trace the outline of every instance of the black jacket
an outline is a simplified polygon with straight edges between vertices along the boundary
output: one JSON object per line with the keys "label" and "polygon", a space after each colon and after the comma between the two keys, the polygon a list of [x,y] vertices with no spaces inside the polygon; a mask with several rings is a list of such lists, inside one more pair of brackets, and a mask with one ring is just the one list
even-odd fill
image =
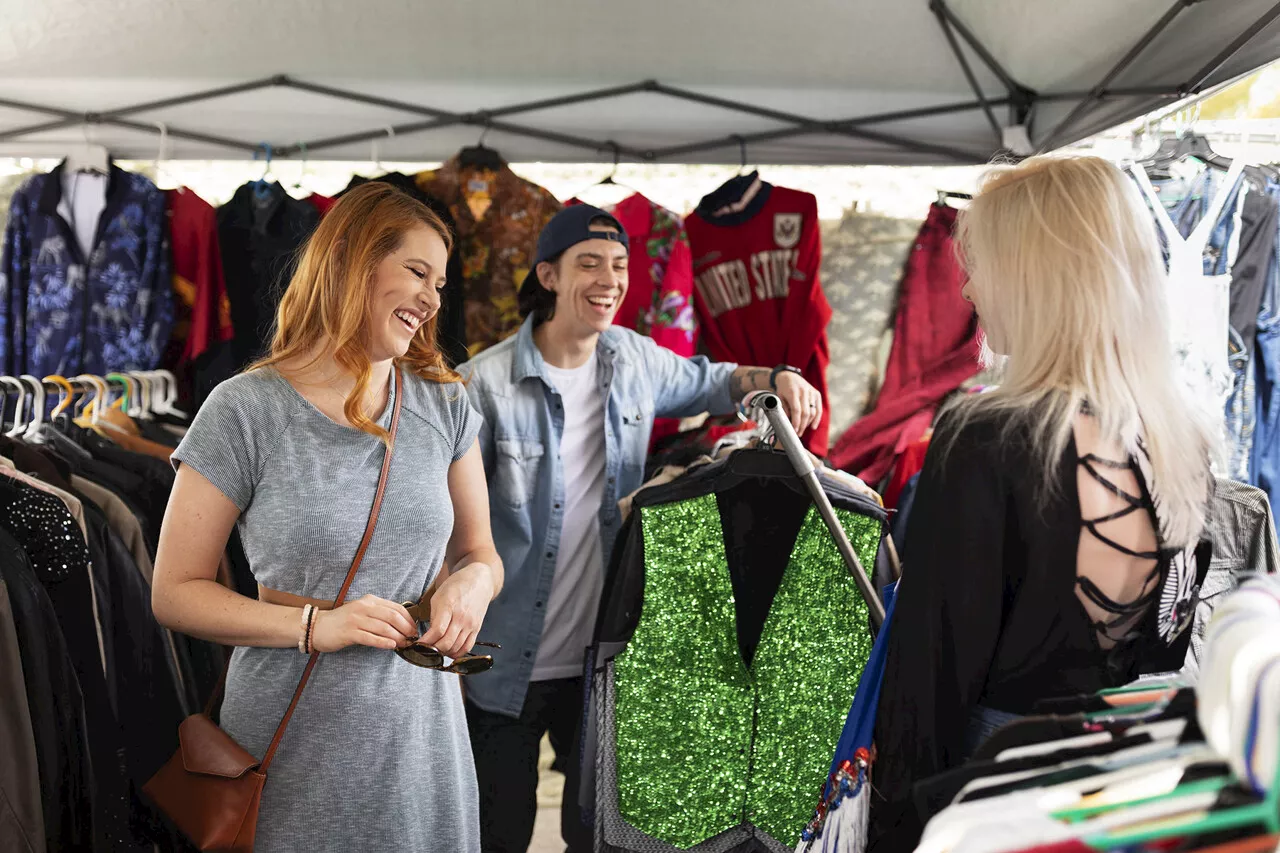
{"label": "black jacket", "polygon": [[46,838],[49,850],[92,850],[93,838],[92,778],[84,700],[51,600],[36,577],[25,550],[4,529],[0,527],[0,576],[5,582],[15,622],[34,739],[36,746]]}

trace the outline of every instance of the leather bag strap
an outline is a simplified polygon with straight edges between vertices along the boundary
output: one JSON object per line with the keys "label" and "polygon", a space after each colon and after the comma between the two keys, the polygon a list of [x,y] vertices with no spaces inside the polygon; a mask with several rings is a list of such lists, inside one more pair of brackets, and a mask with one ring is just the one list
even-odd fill
{"label": "leather bag strap", "polygon": [[[390,440],[385,452],[379,480],[372,506],[363,536],[341,588],[332,604],[335,609],[343,603],[366,553],[375,529],[384,495],[393,454],[402,401],[401,373],[398,367],[394,369],[395,397],[390,428]],[[265,774],[271,764],[300,698],[320,655],[318,651],[312,651],[291,700],[257,771]]]}

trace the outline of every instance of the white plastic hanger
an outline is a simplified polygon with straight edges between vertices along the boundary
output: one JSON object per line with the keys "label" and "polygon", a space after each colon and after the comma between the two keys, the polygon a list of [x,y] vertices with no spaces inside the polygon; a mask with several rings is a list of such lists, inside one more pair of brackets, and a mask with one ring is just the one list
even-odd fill
{"label": "white plastic hanger", "polygon": [[93,144],[90,135],[89,125],[86,121],[81,127],[84,140],[82,145],[73,147],[66,155],[66,170],[73,172],[94,172],[104,175],[109,173],[109,153],[104,146]]}
{"label": "white plastic hanger", "polygon": [[160,381],[160,399],[153,402],[153,411],[158,414],[164,414],[185,419],[188,415],[174,407],[174,403],[177,398],[177,380],[173,373],[167,370],[161,369],[147,372],[149,376]]}
{"label": "white plastic hanger", "polygon": [[14,416],[14,425],[5,435],[10,438],[16,438],[25,431],[25,425],[23,417],[23,409],[27,395],[26,385],[15,378],[7,376],[0,376],[0,383],[7,385],[12,385],[18,390],[18,398],[15,405]]}
{"label": "white plastic hanger", "polygon": [[22,436],[23,441],[37,441],[45,417],[46,395],[43,383],[37,378],[29,374],[23,374],[19,378],[29,384],[33,390],[33,405],[32,410],[33,416]]}
{"label": "white plastic hanger", "polygon": [[140,402],[140,411],[135,415],[130,415],[141,420],[150,420],[154,418],[152,406],[153,401],[152,384],[147,372],[135,371],[127,374],[140,384],[140,391],[138,395]]}

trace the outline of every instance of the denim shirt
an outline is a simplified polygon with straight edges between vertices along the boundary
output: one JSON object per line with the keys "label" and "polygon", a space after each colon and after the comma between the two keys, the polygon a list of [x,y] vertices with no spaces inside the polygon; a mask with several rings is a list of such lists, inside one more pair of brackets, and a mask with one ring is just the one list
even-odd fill
{"label": "denim shirt", "polygon": [[[504,589],[491,604],[481,633],[484,639],[501,643],[492,671],[468,680],[466,697],[484,710],[519,717],[543,632],[545,607],[554,579],[562,525],[565,484],[559,449],[565,423],[562,403],[533,339],[531,317],[516,334],[460,366],[471,402],[484,421],[479,438],[490,495],[490,511],[494,540],[505,569]],[[605,396],[606,489],[599,513],[604,572],[622,519],[616,502],[641,486],[654,417],[687,417],[706,412],[724,414],[734,410],[729,381],[736,364],[713,364],[704,357],[682,358],[631,330],[614,326],[601,335],[597,344],[601,389]]]}

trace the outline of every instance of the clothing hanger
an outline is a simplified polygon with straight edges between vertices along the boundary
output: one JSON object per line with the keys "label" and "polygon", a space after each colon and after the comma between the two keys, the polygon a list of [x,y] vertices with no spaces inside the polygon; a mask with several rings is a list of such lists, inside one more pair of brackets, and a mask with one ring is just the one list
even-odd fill
{"label": "clothing hanger", "polygon": [[1206,814],[1198,813],[1194,796],[1168,797],[1170,807],[1183,806],[1175,815],[1193,811],[1185,820],[1161,823],[1158,828],[1146,828],[1127,833],[1101,834],[1084,840],[1101,851],[1158,841],[1177,836],[1195,836],[1256,826],[1270,833],[1280,832],[1280,762],[1275,763],[1269,785],[1256,777],[1255,764],[1258,758],[1258,746],[1263,727],[1271,729],[1270,747],[1274,751],[1275,707],[1269,702],[1262,701],[1262,690],[1269,687],[1274,697],[1277,659],[1273,659],[1260,675],[1249,679],[1251,689],[1235,703],[1243,713],[1233,721],[1233,741],[1238,739],[1245,759],[1244,766],[1246,781],[1232,775],[1231,782],[1246,782],[1243,787],[1262,792],[1260,801],[1246,805],[1212,809]]}
{"label": "clothing hanger", "polygon": [[185,413],[177,409],[173,405],[177,398],[177,380],[173,373],[167,370],[160,369],[146,372],[146,376],[159,381],[160,391],[160,396],[158,400],[153,400],[152,411],[157,414],[162,414],[184,419],[188,417]]}
{"label": "clothing hanger", "polygon": [[738,142],[740,153],[740,167],[737,176],[744,176],[747,172],[747,165],[748,161],[747,154],[747,143],[746,138],[738,134],[733,134],[732,138]]}
{"label": "clothing hanger", "polygon": [[37,437],[44,422],[46,395],[44,384],[35,377],[29,374],[24,374],[17,378],[32,387],[33,396],[32,419],[21,437],[22,441],[32,441]]}
{"label": "clothing hanger", "polygon": [[[162,183],[170,183],[162,179],[168,177],[163,164],[167,158],[168,129],[165,122],[152,122],[159,132],[159,142],[156,156],[153,162],[153,172],[155,182],[158,186]],[[178,185],[177,181],[172,181],[175,190],[182,192],[182,187]]]}
{"label": "clothing hanger", "polygon": [[[23,419],[23,410],[27,395],[25,384],[15,378],[7,376],[0,376],[0,383],[7,385],[11,384],[17,389],[18,395],[14,411],[14,427],[4,434],[10,438],[17,438],[25,429],[25,423]],[[0,425],[3,421],[3,407],[0,405]]]}
{"label": "clothing hanger", "polygon": [[60,390],[60,398],[58,403],[50,415],[52,420],[63,414],[71,402],[75,392],[69,380],[62,376],[58,375],[50,375],[45,377],[43,381],[54,385]]}
{"label": "clothing hanger", "polygon": [[79,377],[74,377],[70,379],[75,394],[70,407],[69,417],[73,424],[87,428],[89,423],[88,416],[88,404],[97,398],[97,388],[87,381]]}
{"label": "clothing hanger", "polygon": [[135,417],[140,420],[153,420],[152,408],[153,398],[151,380],[146,372],[132,371],[129,375],[139,383],[140,389],[139,393],[140,409]]}
{"label": "clothing hanger", "polygon": [[121,410],[131,418],[138,418],[142,412],[141,397],[141,383],[133,377],[126,374],[116,372],[108,374],[106,378],[110,381],[120,381],[126,386],[126,392],[122,399]]}
{"label": "clothing hanger", "polygon": [[83,144],[70,150],[65,158],[66,169],[71,172],[81,172],[105,176],[109,174],[110,168],[110,158],[109,154],[104,146],[92,144],[88,121],[81,123],[83,139]]}
{"label": "clothing hanger", "polygon": [[90,386],[94,392],[92,402],[85,406],[82,412],[82,417],[76,420],[77,424],[83,427],[99,430],[101,423],[101,413],[107,403],[110,392],[109,387],[104,379],[95,375],[87,374],[82,374],[75,377],[75,381],[84,383]]}
{"label": "clothing hanger", "polygon": [[602,187],[617,188],[639,194],[640,191],[616,180],[620,159],[620,148],[617,143],[610,140],[606,143],[613,149],[613,163],[611,171],[602,179],[596,183],[592,184],[580,191],[573,193],[569,198],[579,198],[589,191]]}
{"label": "clothing hanger", "polygon": [[970,193],[942,190],[938,190],[937,195],[937,204],[940,206],[950,206],[946,203],[950,200],[957,200],[972,201],[973,197]]}
{"label": "clothing hanger", "polygon": [[496,170],[503,168],[506,164],[499,153],[495,150],[485,146],[484,141],[490,130],[490,125],[486,122],[485,126],[476,145],[461,149],[458,155],[459,162],[462,167]]}
{"label": "clothing hanger", "polygon": [[308,192],[303,185],[303,180],[306,176],[308,165],[308,161],[307,148],[304,142],[298,141],[295,146],[300,150],[301,160],[298,176],[291,188],[295,193],[299,193],[304,195]]}
{"label": "clothing hanger", "polygon": [[118,409],[128,415],[131,393],[133,389],[132,381],[124,375],[119,373],[109,373],[104,378],[107,382],[109,387],[113,382],[121,385],[124,389],[122,395],[119,399],[112,399],[109,404],[109,407]]}
{"label": "clothing hanger", "polygon": [[[273,148],[269,143],[263,142],[258,144],[265,160],[263,175],[253,183],[255,193],[260,197],[269,195],[272,185],[276,182],[276,178],[272,170]],[[254,152],[254,160],[258,160],[258,151]]]}
{"label": "clothing hanger", "polygon": [[[374,165],[375,178],[387,173],[389,171],[383,164],[380,158],[380,140],[376,138],[371,141],[371,159]],[[395,137],[395,128],[389,125],[384,128],[389,139]]]}
{"label": "clothing hanger", "polygon": [[1194,127],[1199,117],[1200,105],[1196,104],[1191,114],[1180,113],[1180,125],[1175,135],[1161,139],[1156,151],[1138,162],[1150,172],[1154,169],[1162,176],[1167,176],[1167,170],[1174,163],[1193,157],[1215,169],[1226,171],[1232,164],[1232,160],[1216,153],[1211,147],[1207,138],[1195,132]]}

